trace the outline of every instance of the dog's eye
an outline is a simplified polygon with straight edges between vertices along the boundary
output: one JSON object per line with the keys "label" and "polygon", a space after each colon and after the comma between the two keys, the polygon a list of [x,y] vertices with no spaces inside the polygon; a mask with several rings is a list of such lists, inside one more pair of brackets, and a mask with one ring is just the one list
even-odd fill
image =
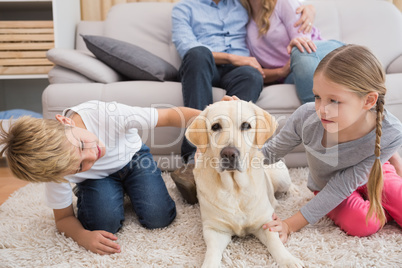
{"label": "dog's eye", "polygon": [[213,132],[214,131],[217,131],[221,129],[222,128],[220,124],[218,123],[214,123],[216,124],[213,124],[211,128]]}
{"label": "dog's eye", "polygon": [[247,122],[243,122],[241,125],[241,130],[246,130],[251,129],[251,125]]}

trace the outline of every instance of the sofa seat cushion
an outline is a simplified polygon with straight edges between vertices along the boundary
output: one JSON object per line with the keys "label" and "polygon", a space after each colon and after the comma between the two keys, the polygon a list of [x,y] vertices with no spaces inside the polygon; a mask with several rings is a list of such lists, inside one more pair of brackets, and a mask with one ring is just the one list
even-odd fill
{"label": "sofa seat cushion", "polygon": [[301,104],[301,103],[296,93],[295,85],[291,84],[276,84],[278,85],[273,85],[265,87],[262,91],[259,98],[256,103],[260,107],[265,110],[271,113],[287,113],[287,112],[291,113],[298,108]]}

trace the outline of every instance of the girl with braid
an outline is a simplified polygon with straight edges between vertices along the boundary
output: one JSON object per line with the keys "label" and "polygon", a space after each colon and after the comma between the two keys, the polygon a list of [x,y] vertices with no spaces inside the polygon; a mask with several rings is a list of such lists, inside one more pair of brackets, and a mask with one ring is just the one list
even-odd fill
{"label": "girl with braid", "polygon": [[331,51],[319,64],[314,75],[313,91],[316,103],[307,103],[295,111],[278,134],[263,147],[263,153],[270,163],[276,162],[298,145],[302,143],[306,149],[309,171],[307,186],[316,195],[294,215],[284,220],[276,216],[273,221],[264,224],[262,228],[278,232],[284,243],[287,239],[290,233],[297,231],[308,224],[313,224],[326,215],[347,234],[360,237],[374,234],[383,227],[385,223],[394,220],[402,227],[402,211],[400,207],[402,200],[402,180],[401,176],[402,162],[398,152],[402,143],[402,123],[383,107],[386,92],[384,71],[379,61],[367,48],[356,45],[346,45]]}

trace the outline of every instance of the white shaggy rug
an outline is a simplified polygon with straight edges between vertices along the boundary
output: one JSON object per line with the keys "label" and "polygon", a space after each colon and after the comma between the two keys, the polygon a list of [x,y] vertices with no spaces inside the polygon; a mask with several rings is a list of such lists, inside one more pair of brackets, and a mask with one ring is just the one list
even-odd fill
{"label": "white shaggy rug", "polygon": [[[202,235],[202,228],[200,220],[199,206],[184,203],[170,176],[165,172],[164,177],[170,193],[177,204],[177,217],[169,227],[157,230],[148,230],[140,226],[128,202],[126,208],[126,219],[123,229],[117,234],[122,253],[105,256],[94,254],[77,245],[73,240],[65,237],[56,231],[52,211],[43,202],[43,184],[30,184],[15,192],[0,208],[0,267],[200,267],[206,250]],[[394,223],[387,224],[379,233],[366,238],[359,238],[347,236],[326,217],[314,226],[308,226],[293,234],[285,245],[291,253],[303,260],[307,267],[402,267],[402,230]],[[222,260],[222,267],[276,267],[275,263],[265,247],[255,238],[250,236],[245,238],[234,238],[225,251]],[[286,196],[279,200],[277,212],[282,218],[288,217],[295,212],[312,197],[312,193],[307,190],[306,185],[307,169],[290,169],[291,178],[301,191],[297,196]]]}

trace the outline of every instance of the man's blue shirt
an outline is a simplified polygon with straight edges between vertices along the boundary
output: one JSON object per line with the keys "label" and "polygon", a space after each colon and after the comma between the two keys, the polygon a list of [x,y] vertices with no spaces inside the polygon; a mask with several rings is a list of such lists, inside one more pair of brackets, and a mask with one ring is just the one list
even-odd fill
{"label": "man's blue shirt", "polygon": [[174,6],[172,13],[172,40],[176,47],[179,54],[183,58],[187,51],[192,48],[198,46],[205,46],[213,52],[223,52],[243,56],[249,56],[249,51],[246,44],[246,26],[248,22],[248,16],[247,12],[238,0],[222,0],[217,4],[211,0],[183,0]]}

